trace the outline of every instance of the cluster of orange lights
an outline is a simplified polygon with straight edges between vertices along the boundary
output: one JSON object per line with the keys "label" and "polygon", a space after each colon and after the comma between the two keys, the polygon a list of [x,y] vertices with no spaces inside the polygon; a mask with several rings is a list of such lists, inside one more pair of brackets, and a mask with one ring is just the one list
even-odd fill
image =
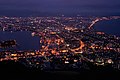
{"label": "cluster of orange lights", "polygon": [[96,33],[101,35],[102,34],[106,34],[103,32],[96,32]]}

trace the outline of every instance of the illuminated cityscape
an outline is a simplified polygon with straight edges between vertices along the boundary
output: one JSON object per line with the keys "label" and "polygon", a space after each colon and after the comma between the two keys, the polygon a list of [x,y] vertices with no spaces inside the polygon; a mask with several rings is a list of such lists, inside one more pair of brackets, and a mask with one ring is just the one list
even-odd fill
{"label": "illuminated cityscape", "polygon": [[111,16],[109,17],[1,17],[0,20],[0,30],[4,32],[10,32],[12,33],[20,31],[29,31],[31,32],[31,36],[37,36],[41,39],[40,40],[39,42],[40,46],[38,50],[24,50],[26,51],[12,49],[14,50],[7,50],[7,48],[14,47],[16,47],[18,43],[17,44],[17,40],[15,40],[1,41],[0,46],[1,50],[0,55],[0,61],[12,60],[16,62],[19,62],[30,68],[39,68],[39,69],[44,71],[49,70],[79,70],[83,68],[89,70],[90,68],[88,64],[86,63],[90,63],[96,66],[105,66],[110,65],[115,69],[120,70],[120,63],[119,59],[120,53],[120,37],[113,35],[106,34],[106,33],[94,30],[93,26],[96,22],[104,20],[120,19],[120,16]]}
{"label": "illuminated cityscape", "polygon": [[120,75],[119,77],[120,71],[120,0],[0,0],[0,80],[58,80],[120,80]]}

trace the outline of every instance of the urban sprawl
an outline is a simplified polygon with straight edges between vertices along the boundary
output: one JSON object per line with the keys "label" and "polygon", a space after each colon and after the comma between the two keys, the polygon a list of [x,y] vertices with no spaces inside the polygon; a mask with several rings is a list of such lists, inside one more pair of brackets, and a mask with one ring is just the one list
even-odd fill
{"label": "urban sprawl", "polygon": [[3,16],[5,17],[0,17],[0,31],[8,31],[12,32],[21,31],[29,31],[31,32],[31,36],[38,36],[40,39],[39,44],[41,45],[39,50],[29,50],[24,51],[10,50],[6,50],[6,48],[15,47],[16,47],[17,43],[17,40],[11,40],[1,41],[0,44],[0,49],[2,49],[0,52],[0,61],[11,60],[15,60],[13,61],[19,62],[30,68],[34,67],[35,68],[39,68],[42,70],[60,70],[75,69],[77,70],[82,68],[89,69],[89,66],[84,62],[88,62],[94,65],[99,66],[105,66],[110,65],[114,68],[120,70],[120,37],[118,36],[107,34],[104,32],[94,30],[94,29],[93,25],[97,22],[104,20],[120,19],[120,16],[100,17],[79,17],[81,16],[73,17],[63,17],[65,16],[59,17],[7,17]]}

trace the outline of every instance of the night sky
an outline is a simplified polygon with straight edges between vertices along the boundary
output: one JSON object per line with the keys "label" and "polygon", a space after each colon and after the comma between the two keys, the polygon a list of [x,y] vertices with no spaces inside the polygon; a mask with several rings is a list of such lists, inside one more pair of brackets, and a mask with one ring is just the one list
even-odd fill
{"label": "night sky", "polygon": [[39,16],[37,15],[42,16],[49,16],[54,15],[54,16],[63,14],[66,15],[72,16],[75,15],[79,14],[82,15],[119,15],[120,13],[120,0],[0,0],[0,15],[15,16]]}

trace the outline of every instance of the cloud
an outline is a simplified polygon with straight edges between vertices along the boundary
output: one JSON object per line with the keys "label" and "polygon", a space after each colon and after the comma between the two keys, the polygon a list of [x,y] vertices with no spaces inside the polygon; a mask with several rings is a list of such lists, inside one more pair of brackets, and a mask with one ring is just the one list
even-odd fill
{"label": "cloud", "polygon": [[20,11],[24,11],[22,12],[26,11],[30,12],[32,15],[32,12],[37,13],[37,12],[40,13],[38,12],[53,13],[66,13],[70,14],[75,13],[96,13],[101,12],[102,14],[102,12],[106,13],[104,12],[108,13],[112,12],[112,13],[116,12],[120,12],[120,0],[0,0],[0,10],[4,11],[2,12],[6,12],[10,13],[10,11],[14,11],[12,12],[17,11],[17,12]]}

